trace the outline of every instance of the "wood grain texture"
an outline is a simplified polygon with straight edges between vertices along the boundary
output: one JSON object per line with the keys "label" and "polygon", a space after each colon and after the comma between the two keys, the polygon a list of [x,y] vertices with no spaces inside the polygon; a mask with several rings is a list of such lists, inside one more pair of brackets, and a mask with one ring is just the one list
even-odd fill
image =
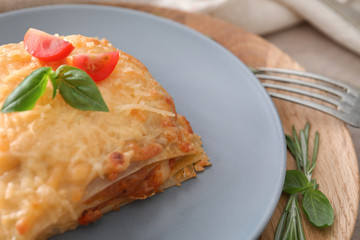
{"label": "wood grain texture", "polygon": [[[273,99],[280,116],[285,133],[290,133],[293,124],[298,129],[303,127],[307,121],[311,123],[311,134],[316,130],[320,133],[320,149],[317,164],[313,177],[318,181],[320,188],[328,197],[334,209],[335,219],[333,226],[326,229],[318,229],[314,227],[303,217],[303,222],[306,239],[350,239],[354,229],[359,203],[359,171],[354,147],[348,131],[344,123],[328,115],[302,106],[276,99]],[[196,30],[210,37],[222,45],[248,65],[254,67],[266,66],[271,67],[278,67],[294,69],[303,69],[299,65],[283,52],[265,40],[228,23],[210,16],[142,5],[109,3],[105,5],[125,7],[147,12],[176,21]],[[282,195],[271,219],[259,239],[273,239],[278,220],[287,201],[287,197]],[[287,165],[289,170],[295,168],[295,162],[289,154]],[[313,133],[309,140],[313,141]]]}

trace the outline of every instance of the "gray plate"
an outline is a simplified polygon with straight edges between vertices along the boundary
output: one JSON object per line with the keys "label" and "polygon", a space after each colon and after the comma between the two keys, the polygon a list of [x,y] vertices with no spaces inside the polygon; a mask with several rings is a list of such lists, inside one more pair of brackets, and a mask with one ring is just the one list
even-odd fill
{"label": "gray plate", "polygon": [[145,13],[119,8],[83,5],[61,5],[27,9],[0,15],[0,44],[19,42],[28,28],[33,27],[52,33],[58,33],[62,35],[79,34],[109,39],[116,47],[136,57],[146,65],[155,78],[173,97],[179,113],[185,115],[191,123],[195,132],[202,136],[204,147],[210,158],[213,165],[195,179],[185,182],[180,188],[176,187],[143,201],[138,201],[125,206],[118,212],[110,213],[94,224],[54,237],[54,240],[84,239],[161,240],[208,239],[206,240],[254,239],[261,233],[272,215],[280,196],[286,167],[286,150],[282,126],[273,103],[258,81],[237,58],[211,39],[177,23]]}

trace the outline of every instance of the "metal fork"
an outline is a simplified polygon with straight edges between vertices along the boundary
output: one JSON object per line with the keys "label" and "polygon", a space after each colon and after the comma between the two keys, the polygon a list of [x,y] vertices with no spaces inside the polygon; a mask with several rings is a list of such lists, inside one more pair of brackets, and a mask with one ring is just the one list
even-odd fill
{"label": "metal fork", "polygon": [[[271,82],[267,81],[262,82],[262,84],[267,90],[270,96],[289,101],[313,108],[324,112],[338,118],[355,127],[360,127],[360,91],[354,87],[349,85],[321,75],[305,72],[287,69],[271,68],[258,68],[256,69],[250,68],[257,78],[267,80],[271,80]],[[289,92],[305,96],[323,101],[323,102],[317,101],[317,102],[297,97],[293,95],[287,95]],[[281,90],[281,92],[270,91],[273,89]],[[308,88],[305,89],[301,89],[300,85]],[[317,91],[312,92],[313,88]]]}

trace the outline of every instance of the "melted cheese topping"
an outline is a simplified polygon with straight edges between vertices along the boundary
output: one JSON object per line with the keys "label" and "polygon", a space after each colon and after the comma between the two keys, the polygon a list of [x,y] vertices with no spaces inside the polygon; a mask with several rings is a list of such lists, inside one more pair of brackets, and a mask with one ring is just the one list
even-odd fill
{"label": "melted cheese topping", "polygon": [[[126,53],[120,52],[120,59],[114,72],[105,80],[98,83],[98,87],[110,110],[109,113],[76,110],[65,103],[59,94],[52,100],[52,87],[50,81],[44,94],[39,100],[33,110],[29,111],[4,114],[0,113],[0,239],[33,239],[50,226],[76,220],[83,210],[82,201],[88,185],[98,179],[107,179],[114,180],[120,176],[125,177],[148,163],[138,164],[152,159],[149,163],[186,154],[195,153],[201,149],[199,140],[183,123],[179,122],[172,99],[160,85],[154,81],[145,66]],[[64,60],[49,64],[32,57],[25,51],[23,43],[0,46],[0,106],[21,81],[32,71],[42,66],[50,66],[54,69],[63,64]],[[107,40],[98,40],[77,35],[63,38],[75,45],[75,50],[70,54],[108,52],[116,50]],[[112,153],[119,153],[121,158],[111,160]]]}

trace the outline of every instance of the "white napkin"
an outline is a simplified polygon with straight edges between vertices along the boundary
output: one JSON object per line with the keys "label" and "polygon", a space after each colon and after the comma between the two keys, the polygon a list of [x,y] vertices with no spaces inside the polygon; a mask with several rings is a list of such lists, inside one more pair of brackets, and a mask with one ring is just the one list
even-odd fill
{"label": "white napkin", "polygon": [[199,12],[208,14],[225,20],[235,24],[247,30],[261,35],[270,33],[281,30],[285,28],[293,26],[304,20],[308,22],[338,43],[359,54],[360,54],[360,0],[34,0],[30,1],[22,0],[0,0],[0,12],[41,5],[61,3],[81,3],[102,2],[140,3],[171,8],[192,12]]}

